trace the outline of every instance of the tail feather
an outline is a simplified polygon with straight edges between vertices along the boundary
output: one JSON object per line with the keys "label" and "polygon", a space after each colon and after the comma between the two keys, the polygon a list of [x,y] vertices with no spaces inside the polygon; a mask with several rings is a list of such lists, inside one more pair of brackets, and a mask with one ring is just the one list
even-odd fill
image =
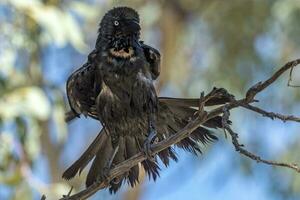
{"label": "tail feather", "polygon": [[[148,174],[150,180],[151,177],[155,181],[158,176],[159,178],[159,172],[160,168],[155,160],[154,162],[147,159],[147,160],[142,161],[141,163],[146,173]],[[146,137],[137,137],[136,139],[137,143],[140,148],[140,150],[142,150],[144,142],[145,142]]]}
{"label": "tail feather", "polygon": [[198,127],[197,129],[193,131],[193,132],[190,136],[192,139],[198,142],[202,142],[200,143],[205,144],[218,140],[218,138],[209,130],[203,127]]}
{"label": "tail feather", "polygon": [[174,153],[174,149],[172,147],[168,147],[168,148],[158,153],[158,155],[161,160],[166,167],[170,166],[169,165],[170,158],[176,162],[178,161],[178,159],[175,152]]}
{"label": "tail feather", "polygon": [[183,149],[196,155],[197,155],[197,152],[202,153],[199,147],[199,145],[188,137],[184,139],[177,143],[176,146],[177,146]]}
{"label": "tail feather", "polygon": [[175,106],[171,105],[173,106],[168,105],[169,109],[171,110],[174,115],[181,119],[187,119],[193,117],[194,115],[197,111],[196,109],[189,107],[185,107]]}
{"label": "tail feather", "polygon": [[[126,138],[126,159],[128,159],[133,156],[139,152],[139,148],[137,143],[136,145],[136,139],[134,137],[128,136]],[[128,180],[129,184],[133,187],[135,185],[139,182],[138,178],[139,174],[139,166],[137,165],[130,169],[128,176]]]}
{"label": "tail feather", "polygon": [[110,160],[114,150],[113,149],[111,141],[111,137],[107,137],[107,140],[103,142],[103,144],[99,150],[98,151],[94,160],[88,173],[86,181],[86,185],[87,187],[91,185],[99,178],[101,179],[105,172],[104,169],[109,166],[107,166]]}
{"label": "tail feather", "polygon": [[160,176],[159,173],[160,168],[157,163],[149,160],[145,160],[141,162],[142,165],[149,177],[149,179],[153,178],[154,181]]}
{"label": "tail feather", "polygon": [[132,167],[129,172],[128,177],[128,183],[129,183],[131,187],[133,187],[137,184],[139,183],[139,166],[137,165],[133,167]]}
{"label": "tail feather", "polygon": [[103,143],[104,142],[105,142],[107,138],[107,134],[105,132],[103,128],[91,144],[86,150],[80,157],[80,158],[75,161],[63,174],[62,177],[67,180],[71,179],[72,178],[78,173],[80,174],[82,171],[86,166],[94,157],[98,151],[101,147]]}
{"label": "tail feather", "polygon": [[[118,164],[125,160],[125,156],[126,152],[125,140],[123,136],[120,136],[118,140],[118,144],[115,144],[114,150],[116,150],[116,149],[118,145],[118,149],[116,154],[114,158],[113,159],[112,166],[110,167],[113,167]],[[125,177],[125,174],[116,178],[110,182],[110,186],[109,191],[112,193],[114,193],[120,188]]]}
{"label": "tail feather", "polygon": [[[185,127],[189,121],[189,120],[194,118],[197,111],[194,107],[196,107],[199,103],[199,99],[187,99],[165,98],[160,98],[160,111],[159,115],[160,125],[166,127],[168,135],[177,133],[177,132]],[[206,128],[222,128],[222,117],[218,116],[209,120],[201,126],[194,130],[190,135],[190,136],[182,140],[176,144],[176,146],[190,152],[194,154],[201,153],[201,150],[198,143],[206,144],[217,140],[217,137],[211,131]],[[168,164],[168,160],[166,158],[164,163]],[[165,129],[160,127],[158,130],[163,130]]]}
{"label": "tail feather", "polygon": [[[213,118],[208,120],[205,124],[204,122],[204,126],[208,127],[209,128],[222,128],[223,126],[222,122],[222,118],[221,116],[217,116]],[[231,121],[229,120],[226,122],[229,124],[231,124]]]}
{"label": "tail feather", "polygon": [[[127,150],[125,144],[125,140],[123,136],[120,136],[118,140],[118,145],[117,143],[118,149],[118,150],[114,158],[112,163],[113,165],[112,167],[120,163],[125,160],[125,153],[126,153],[125,151]],[[114,149],[116,148],[115,146]]]}
{"label": "tail feather", "polygon": [[[200,98],[181,98],[163,97],[159,97],[159,101],[164,103],[171,104],[175,106],[188,107],[199,107],[200,100],[198,99]],[[230,102],[231,99],[230,96],[220,96],[216,97],[213,97],[209,99],[209,100],[205,102],[205,106],[213,106],[225,104],[225,103]]]}
{"label": "tail feather", "polygon": [[[125,136],[126,137],[121,136],[120,138],[119,136],[119,149],[113,161],[113,165],[116,165],[140,152],[142,145],[140,144],[143,144],[146,138],[145,137],[141,137]],[[128,173],[121,176],[117,178],[119,180],[114,180],[110,182],[110,186],[109,190],[111,193],[115,193],[121,186],[124,181],[127,180],[127,181],[132,187],[136,185],[138,182],[139,170],[139,166],[137,165],[130,169]],[[146,172],[149,176],[149,178],[153,178],[153,180],[156,180],[159,175],[159,171],[160,169],[156,161],[145,160],[141,163]],[[172,152],[169,154],[173,157],[174,157]]]}
{"label": "tail feather", "polygon": [[114,193],[115,193],[119,190],[121,186],[124,181],[125,178],[123,177],[119,180],[115,181],[111,181],[109,191],[111,194]]}

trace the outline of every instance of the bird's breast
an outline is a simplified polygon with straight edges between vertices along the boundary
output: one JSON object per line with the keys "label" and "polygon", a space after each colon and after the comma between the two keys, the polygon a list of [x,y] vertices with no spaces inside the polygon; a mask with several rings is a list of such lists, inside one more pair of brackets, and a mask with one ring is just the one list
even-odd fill
{"label": "bird's breast", "polygon": [[102,86],[102,89],[98,97],[98,107],[101,112],[102,118],[107,123],[130,123],[133,119],[142,118],[151,110],[156,107],[156,103],[157,99],[155,90],[151,79],[141,72],[138,72],[134,78],[130,77],[125,77],[118,75],[120,77],[116,77],[113,74],[113,80],[109,79],[104,79]]}

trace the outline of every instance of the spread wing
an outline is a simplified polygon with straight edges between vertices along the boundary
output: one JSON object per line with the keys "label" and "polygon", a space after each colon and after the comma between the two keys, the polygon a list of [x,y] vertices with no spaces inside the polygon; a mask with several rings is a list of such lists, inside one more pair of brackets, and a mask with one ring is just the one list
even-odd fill
{"label": "spread wing", "polygon": [[160,73],[160,68],[161,56],[158,50],[150,46],[145,44],[141,41],[141,46],[144,52],[144,54],[148,63],[150,64],[150,69],[152,76],[153,80],[156,80],[158,77]]}
{"label": "spread wing", "polygon": [[68,100],[73,113],[75,116],[79,116],[80,114],[84,114],[85,116],[89,116],[93,118],[98,119],[95,100],[101,89],[101,79],[95,65],[93,61],[96,55],[94,50],[89,56],[89,61],[80,68],[71,74],[67,81],[66,88]]}

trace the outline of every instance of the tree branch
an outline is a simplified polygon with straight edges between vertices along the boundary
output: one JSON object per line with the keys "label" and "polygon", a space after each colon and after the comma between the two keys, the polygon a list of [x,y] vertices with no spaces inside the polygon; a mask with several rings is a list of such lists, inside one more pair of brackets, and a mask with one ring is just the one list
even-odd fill
{"label": "tree branch", "polygon": [[240,144],[238,140],[238,134],[233,131],[229,126],[226,126],[225,128],[229,133],[230,134],[232,139],[232,143],[234,146],[236,151],[245,156],[248,157],[253,160],[257,161],[258,163],[260,162],[266,164],[275,166],[286,167],[294,170],[300,173],[300,168],[297,164],[291,163],[278,162],[269,160],[266,160],[255,154],[250,152],[244,148],[243,149],[243,145]]}
{"label": "tree branch", "polygon": [[225,131],[228,131],[231,136],[232,140],[232,144],[234,145],[236,151],[245,156],[249,158],[258,162],[259,164],[259,162],[270,165],[276,166],[285,167],[295,170],[299,173],[300,173],[300,168],[297,164],[293,164],[281,162],[272,161],[263,159],[259,156],[255,154],[250,152],[244,148],[243,149],[244,145],[240,144],[238,140],[238,134],[233,131],[227,122],[228,122],[230,114],[228,108],[227,110],[225,106],[223,117],[222,123],[223,121],[223,127]]}
{"label": "tree branch", "polygon": [[[292,116],[286,116],[268,112],[256,107],[249,105],[255,101],[255,97],[257,94],[265,89],[278,79],[283,73],[290,69],[291,69],[300,64],[300,59],[298,59],[287,63],[278,70],[268,79],[266,81],[257,83],[248,90],[245,98],[236,101],[233,96],[229,94],[223,89],[214,89],[212,92],[205,96],[201,95],[198,114],[196,118],[188,123],[184,128],[168,138],[158,143],[151,146],[152,147],[153,155],[163,150],[187,137],[198,127],[210,119],[223,114],[223,118],[228,118],[230,110],[237,107],[243,107],[271,118],[278,118],[284,121],[290,120],[291,121],[299,122],[299,118]],[[98,191],[108,186],[111,180],[127,172],[134,166],[146,159],[146,156],[140,152],[134,156],[117,165],[117,166],[111,169],[107,178],[104,182],[97,181],[89,187],[78,193],[70,196],[65,196],[59,200],[63,200],[86,199]],[[224,128],[228,131],[231,136],[233,144],[238,152],[252,159],[262,163],[290,168],[300,172],[298,165],[265,160],[246,150],[238,143],[238,135],[231,130],[228,124],[225,123],[226,120],[222,120],[224,124]],[[205,111],[203,107],[205,101],[219,95],[227,95],[231,97],[231,101],[208,112]]]}
{"label": "tree branch", "polygon": [[259,113],[263,115],[263,117],[268,117],[272,119],[273,121],[276,118],[282,120],[283,122],[290,121],[299,122],[300,124],[300,118],[292,115],[283,115],[278,113],[270,112],[264,110],[255,106],[247,104],[241,104],[241,106],[249,110],[251,110],[257,113]]}

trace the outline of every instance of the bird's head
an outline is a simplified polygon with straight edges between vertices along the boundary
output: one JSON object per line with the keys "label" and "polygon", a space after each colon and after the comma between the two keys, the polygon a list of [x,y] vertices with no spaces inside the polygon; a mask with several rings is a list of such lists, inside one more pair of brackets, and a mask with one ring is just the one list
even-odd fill
{"label": "bird's head", "polygon": [[97,48],[112,49],[115,51],[126,50],[131,47],[137,47],[140,33],[139,16],[137,12],[133,9],[128,7],[117,7],[112,9],[106,13],[101,21],[99,30],[99,34],[96,46]]}

